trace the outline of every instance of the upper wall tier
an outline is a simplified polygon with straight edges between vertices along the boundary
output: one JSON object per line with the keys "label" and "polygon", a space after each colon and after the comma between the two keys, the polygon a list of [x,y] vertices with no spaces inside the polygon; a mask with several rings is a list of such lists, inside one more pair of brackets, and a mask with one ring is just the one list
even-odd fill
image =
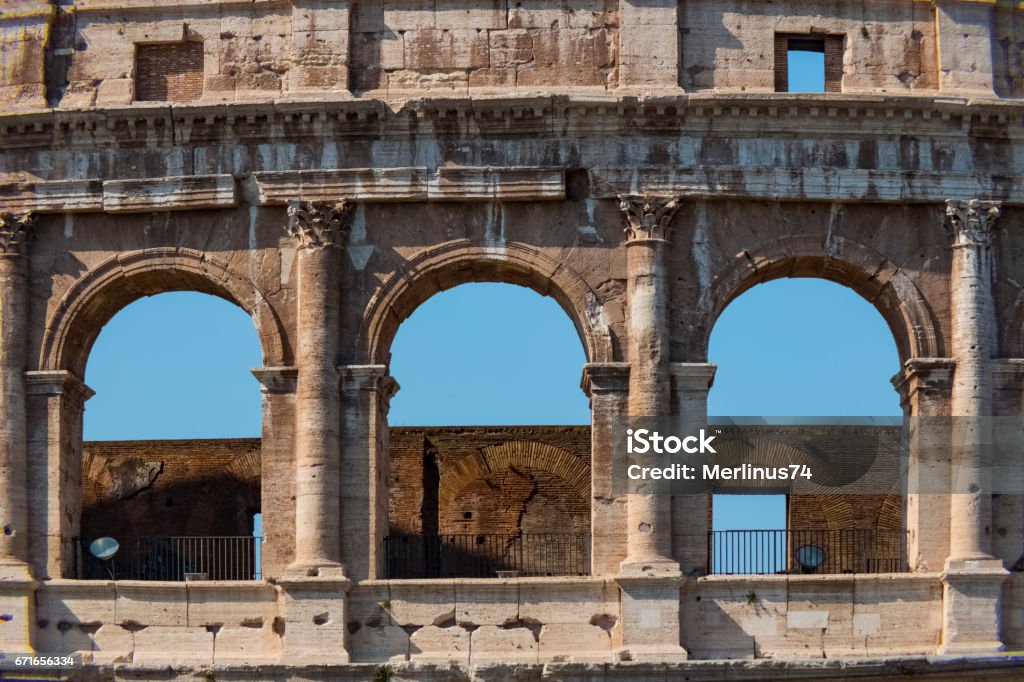
{"label": "upper wall tier", "polygon": [[127,105],[136,101],[259,101],[316,97],[367,97],[394,100],[423,95],[454,96],[491,92],[516,93],[544,91],[769,92],[786,91],[787,47],[824,50],[827,90],[847,93],[930,94],[981,97],[1017,97],[1024,91],[1024,10],[1015,2],[868,0],[862,3],[689,0],[157,0],[7,0],[0,9],[0,95],[7,110]]}

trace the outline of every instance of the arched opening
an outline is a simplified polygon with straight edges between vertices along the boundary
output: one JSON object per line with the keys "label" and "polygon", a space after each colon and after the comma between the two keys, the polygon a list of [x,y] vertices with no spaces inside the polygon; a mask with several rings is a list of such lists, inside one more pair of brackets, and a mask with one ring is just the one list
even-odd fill
{"label": "arched opening", "polygon": [[589,573],[590,489],[590,414],[587,398],[580,389],[580,372],[587,359],[577,329],[558,302],[527,288],[506,283],[471,283],[444,290],[419,305],[398,329],[390,349],[390,372],[402,386],[391,403],[389,514],[385,572],[389,578],[493,577],[506,570],[525,575],[573,575]]}
{"label": "arched opening", "polygon": [[[872,304],[847,287],[822,279],[776,279],[749,289],[729,303],[711,332],[708,356],[718,367],[708,404],[709,415],[720,415],[726,428],[751,451],[787,460],[816,461],[848,447],[852,438],[898,444],[902,409],[889,379],[899,371],[899,354],[890,327]],[[718,573],[768,573],[813,570],[833,572],[902,570],[900,496],[892,494],[846,496],[791,494],[786,483],[713,495],[710,571]],[[802,546],[824,548],[827,560],[811,566],[819,557],[799,563],[812,549],[795,556]],[[804,424],[832,424],[827,430],[809,432]]]}
{"label": "arched opening", "polygon": [[[262,365],[261,341],[247,312],[224,298],[196,292],[172,292],[139,299],[121,308],[102,327],[88,351],[84,380],[95,392],[83,417],[82,508],[79,554],[82,577],[153,580],[216,579],[260,579],[261,492],[261,393],[250,369]],[[91,542],[104,536],[116,539],[120,550],[110,559],[97,559],[90,551]]]}

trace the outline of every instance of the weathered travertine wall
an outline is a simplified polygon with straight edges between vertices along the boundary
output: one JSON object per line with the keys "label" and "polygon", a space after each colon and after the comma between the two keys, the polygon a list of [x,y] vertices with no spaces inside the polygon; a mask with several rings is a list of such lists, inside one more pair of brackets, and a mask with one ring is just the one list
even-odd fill
{"label": "weathered travertine wall", "polygon": [[774,92],[774,33],[840,35],[845,37],[846,48],[843,63],[842,92],[885,92],[894,94],[938,89],[938,72],[935,9],[928,3],[884,0],[863,4],[821,2],[779,3],[768,0],[720,2],[713,0],[686,0],[679,3],[683,53],[680,84],[687,91],[715,90],[722,91]]}
{"label": "weathered travertine wall", "polygon": [[[960,415],[968,426],[954,450],[927,430],[907,428],[908,477],[979,460],[985,446],[984,416],[1024,413],[1024,187],[1018,38],[1021,9],[1011,2],[744,3],[656,0],[538,2],[329,3],[318,0],[75,2],[20,0],[0,9],[0,494],[0,638],[20,649],[92,646],[94,634],[145,661],[208,645],[213,656],[245,658],[253,641],[284,665],[334,664],[412,651],[414,628],[425,642],[470,641],[470,657],[559,656],[555,625],[580,625],[568,603],[600,603],[576,635],[617,665],[684,665],[685,658],[769,652],[784,658],[817,657],[794,673],[885,649],[890,628],[894,653],[987,655],[1020,641],[1020,576],[1007,576],[1024,552],[1024,505],[1014,496],[910,494],[902,500],[911,575],[867,577],[706,580],[707,498],[613,494],[610,426],[621,416],[659,414],[701,424],[716,368],[707,363],[707,341],[719,313],[748,288],[779,277],[821,277],[849,287],[873,303],[892,330],[903,368],[894,381],[907,417]],[[592,579],[546,581],[536,613],[558,604],[555,615],[531,616],[530,581],[453,583],[456,631],[448,620],[447,584],[414,590],[398,630],[378,611],[410,595],[381,582],[392,473],[387,413],[398,384],[389,372],[391,342],[401,322],[437,291],[477,280],[519,284],[555,298],[573,321],[587,356],[581,383],[591,401],[589,499]],[[262,345],[261,507],[265,528],[264,582],[241,585],[114,584],[74,582],[74,540],[82,533],[82,414],[91,392],[81,381],[93,340],[114,313],[141,296],[192,289],[230,299],[251,315]],[[764,50],[789,34],[824,36],[843,73],[827,94],[776,93],[767,80],[777,64]],[[164,91],[136,67],[136,49],[202,42],[202,96],[186,102],[135,102]],[[197,96],[194,54],[178,64],[171,47],[160,69],[184,69],[182,99]],[[718,618],[717,651],[686,628]],[[203,600],[236,603],[248,616],[217,605],[225,623],[204,616]],[[443,614],[430,607],[434,587],[445,593]],[[821,380],[842,381],[840,357]],[[60,627],[60,613],[86,613],[98,610]],[[891,503],[876,518],[893,521]]]}

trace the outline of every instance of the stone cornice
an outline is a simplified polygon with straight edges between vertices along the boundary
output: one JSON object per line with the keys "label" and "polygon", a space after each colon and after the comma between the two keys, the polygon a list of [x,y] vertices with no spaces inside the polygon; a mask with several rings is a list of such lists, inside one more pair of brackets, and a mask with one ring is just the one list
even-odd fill
{"label": "stone cornice", "polygon": [[630,363],[610,362],[608,363],[586,363],[583,368],[581,380],[581,388],[587,396],[591,397],[597,393],[617,393],[625,395],[628,391],[630,371]]}
{"label": "stone cornice", "polygon": [[842,129],[860,135],[963,136],[966,132],[995,134],[1020,138],[1024,132],[1024,102],[1019,100],[971,99],[935,96],[895,97],[864,94],[704,93],[647,97],[575,94],[499,97],[429,98],[408,100],[395,107],[379,99],[283,100],[256,103],[138,104],[127,107],[72,110],[50,109],[0,116],[0,139],[5,148],[104,147],[144,141],[174,145],[215,141],[306,139],[330,133],[333,137],[406,136],[414,129],[416,134],[586,135],[597,132],[698,134],[713,131],[734,134],[763,133],[767,125],[776,131],[803,135],[832,134]]}

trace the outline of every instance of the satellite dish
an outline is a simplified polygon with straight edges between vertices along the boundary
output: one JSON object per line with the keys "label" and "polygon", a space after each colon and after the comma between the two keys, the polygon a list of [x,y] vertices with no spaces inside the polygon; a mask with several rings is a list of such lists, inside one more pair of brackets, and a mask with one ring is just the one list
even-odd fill
{"label": "satellite dish", "polygon": [[95,540],[90,544],[89,549],[90,553],[95,557],[102,560],[107,560],[112,558],[119,550],[119,544],[113,537],[102,537]]}
{"label": "satellite dish", "polygon": [[824,563],[826,558],[825,551],[820,547],[813,545],[804,545],[795,550],[795,557],[797,562],[805,572],[812,572]]}

